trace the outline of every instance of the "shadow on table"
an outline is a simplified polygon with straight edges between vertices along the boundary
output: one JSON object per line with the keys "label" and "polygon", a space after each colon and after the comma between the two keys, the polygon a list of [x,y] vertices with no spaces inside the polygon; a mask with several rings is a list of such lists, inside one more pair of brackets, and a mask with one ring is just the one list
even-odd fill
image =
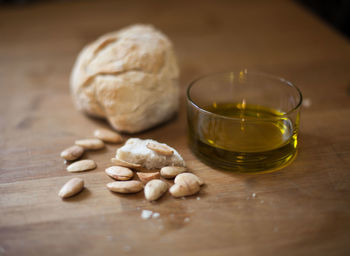
{"label": "shadow on table", "polygon": [[175,113],[168,119],[158,124],[157,125],[147,129],[140,132],[132,133],[124,132],[120,132],[112,127],[108,122],[106,119],[90,116],[86,114],[85,113],[86,118],[87,118],[102,128],[108,129],[112,129],[118,132],[127,136],[129,135],[135,137],[139,137],[144,134],[152,131],[156,130],[161,127],[163,128],[168,125],[171,124],[178,119],[178,113]]}

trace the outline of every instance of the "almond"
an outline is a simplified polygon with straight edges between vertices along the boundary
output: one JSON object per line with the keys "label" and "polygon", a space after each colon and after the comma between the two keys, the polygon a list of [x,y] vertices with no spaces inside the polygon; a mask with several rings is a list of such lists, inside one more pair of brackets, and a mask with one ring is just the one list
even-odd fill
{"label": "almond", "polygon": [[111,191],[113,192],[124,193],[135,193],[141,191],[143,188],[143,186],[141,182],[140,181],[132,180],[130,181],[118,181],[112,182],[107,184],[107,188]]}
{"label": "almond", "polygon": [[175,197],[178,197],[187,196],[195,194],[200,191],[200,186],[204,184],[204,183],[200,178],[195,175],[191,173],[182,173],[178,175],[177,175],[174,181],[176,183],[170,188],[169,192]]}
{"label": "almond", "polygon": [[138,177],[143,184],[145,184],[151,180],[155,179],[159,179],[160,177],[160,173],[158,172],[149,172],[151,173],[143,172],[138,172],[136,173]]}
{"label": "almond", "polygon": [[92,160],[81,160],[76,162],[75,162],[71,164],[67,167],[67,171],[70,172],[80,172],[90,170],[96,168],[96,163]]}
{"label": "almond", "polygon": [[160,173],[162,177],[169,179],[176,177],[176,175],[177,175],[186,171],[186,169],[185,167],[175,166],[168,166],[161,168]]}
{"label": "almond", "polygon": [[153,201],[158,199],[159,198],[167,191],[168,187],[167,183],[159,179],[153,179],[147,183],[144,190],[145,198],[149,201]]}
{"label": "almond", "polygon": [[120,166],[112,166],[106,169],[105,170],[106,174],[114,179],[119,180],[130,180],[133,176],[134,175],[133,171],[128,168]]}
{"label": "almond", "polygon": [[204,184],[204,183],[199,177],[192,173],[182,173],[178,175],[177,175],[174,181],[175,184],[182,183],[186,183],[190,184],[194,183],[198,183],[200,186]]}
{"label": "almond", "polygon": [[81,157],[84,152],[84,148],[80,146],[74,145],[62,151],[60,155],[63,159],[70,161],[71,161],[75,160]]}
{"label": "almond", "polygon": [[98,129],[94,131],[94,136],[101,140],[105,142],[114,143],[121,143],[123,140],[122,136],[119,134],[115,132],[105,129]]}
{"label": "almond", "polygon": [[104,146],[104,144],[102,140],[98,139],[84,139],[80,140],[77,140],[76,139],[75,144],[84,148],[84,149],[93,150],[102,149]]}
{"label": "almond", "polygon": [[61,198],[67,198],[73,196],[77,194],[82,190],[84,186],[84,182],[83,179],[79,178],[73,178],[67,182],[60,190],[58,194]]}
{"label": "almond", "polygon": [[111,161],[112,163],[117,165],[119,166],[135,169],[143,167],[140,165],[142,164],[136,164],[127,162],[116,158],[112,158]]}
{"label": "almond", "polygon": [[146,147],[162,155],[169,156],[173,155],[174,151],[166,145],[160,144],[150,142],[148,143],[147,143]]}
{"label": "almond", "polygon": [[170,194],[175,197],[180,197],[193,195],[200,191],[200,186],[198,183],[194,183],[191,185],[185,184],[179,183],[181,184],[174,184],[169,190]]}

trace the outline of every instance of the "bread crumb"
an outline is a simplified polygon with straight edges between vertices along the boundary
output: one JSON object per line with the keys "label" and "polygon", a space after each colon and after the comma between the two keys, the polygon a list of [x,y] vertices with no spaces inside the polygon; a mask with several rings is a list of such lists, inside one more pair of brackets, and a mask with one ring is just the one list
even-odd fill
{"label": "bread crumb", "polygon": [[141,214],[141,218],[143,219],[147,219],[151,218],[153,212],[149,210],[143,210]]}
{"label": "bread crumb", "polygon": [[155,212],[152,214],[152,218],[156,219],[157,218],[161,215],[157,212]]}

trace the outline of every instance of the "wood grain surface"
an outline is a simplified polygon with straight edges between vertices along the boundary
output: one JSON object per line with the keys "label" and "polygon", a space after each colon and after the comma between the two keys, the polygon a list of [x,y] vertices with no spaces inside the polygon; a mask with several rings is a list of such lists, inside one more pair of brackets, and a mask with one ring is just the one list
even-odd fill
{"label": "wood grain surface", "polygon": [[[0,14],[0,255],[350,255],[350,48],[349,41],[316,17],[292,1],[181,1],[53,1],[21,6],[1,7]],[[112,164],[108,160],[115,155],[116,145],[108,145],[104,150],[86,153],[83,158],[96,160],[98,168],[92,171],[76,174],[68,173],[59,153],[78,139],[92,136],[94,129],[108,126],[105,122],[88,118],[74,109],[69,92],[69,75],[76,56],[83,46],[102,34],[134,23],[150,23],[159,28],[171,38],[176,49],[181,70],[181,107],[177,117],[163,125],[136,135],[141,138],[152,138],[173,146],[182,154],[189,168],[207,183],[198,195],[182,199],[174,199],[168,194],[156,203],[145,202],[142,192],[132,195],[119,195],[109,192],[104,185],[111,180],[104,173],[104,169]],[[284,77],[295,83],[302,91],[308,105],[302,108],[300,150],[295,161],[289,166],[275,173],[258,175],[245,175],[215,170],[201,163],[189,150],[186,137],[185,89],[192,79],[210,72],[238,69],[242,67],[259,70]],[[57,194],[61,186],[72,177],[83,177],[86,187],[77,197],[62,201]],[[140,213],[145,209],[161,213],[158,219],[143,220]]]}

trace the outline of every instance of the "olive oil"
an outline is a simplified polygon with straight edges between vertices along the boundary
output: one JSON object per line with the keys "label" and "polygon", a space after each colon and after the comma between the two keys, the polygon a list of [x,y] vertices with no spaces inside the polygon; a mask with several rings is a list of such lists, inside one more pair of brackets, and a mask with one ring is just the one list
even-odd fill
{"label": "olive oil", "polygon": [[285,113],[263,106],[246,104],[244,101],[239,103],[220,103],[214,102],[210,105],[202,107],[205,111],[189,112],[188,116],[190,145],[195,153],[202,157],[208,163],[221,168],[246,172],[254,172],[271,171],[283,167],[293,159],[297,152],[298,115],[294,126],[291,119]]}

